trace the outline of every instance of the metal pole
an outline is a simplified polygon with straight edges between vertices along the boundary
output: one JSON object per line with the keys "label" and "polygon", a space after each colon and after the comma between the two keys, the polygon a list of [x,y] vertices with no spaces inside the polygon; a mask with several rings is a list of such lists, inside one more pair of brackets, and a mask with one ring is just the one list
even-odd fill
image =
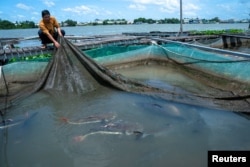
{"label": "metal pole", "polygon": [[183,20],[182,17],[182,0],[180,0],[180,32],[179,36],[181,36],[183,32],[183,26],[182,23],[183,25],[182,20]]}
{"label": "metal pole", "polygon": [[[249,21],[249,25],[248,29],[250,30],[250,19],[247,21]],[[249,15],[250,17],[250,12]]]}

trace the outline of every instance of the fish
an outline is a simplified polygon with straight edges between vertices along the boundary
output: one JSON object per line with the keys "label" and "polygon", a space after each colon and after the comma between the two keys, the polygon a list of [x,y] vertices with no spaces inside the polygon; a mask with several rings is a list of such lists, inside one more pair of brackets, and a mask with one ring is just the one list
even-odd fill
{"label": "fish", "polygon": [[29,113],[25,113],[24,117],[16,120],[15,119],[11,119],[3,120],[0,124],[0,129],[4,129],[8,128],[22,124],[24,124],[29,120],[34,117],[37,113],[37,112],[30,115]]}
{"label": "fish", "polygon": [[116,118],[116,115],[113,113],[106,113],[104,114],[100,114],[88,116],[78,120],[71,120],[65,117],[62,117],[61,120],[69,124],[76,125],[81,125],[90,124],[97,123],[108,122]]}
{"label": "fish", "polygon": [[24,119],[19,120],[15,121],[11,119],[6,119],[8,120],[3,120],[0,124],[0,129],[4,129],[14,126],[18,125],[24,122]]}
{"label": "fish", "polygon": [[103,135],[122,135],[123,133],[122,132],[118,132],[106,131],[95,131],[97,132],[92,132],[87,134],[74,137],[74,140],[77,142],[81,142],[87,138],[88,137],[92,135],[102,134]]}
{"label": "fish", "polygon": [[99,134],[104,135],[135,135],[137,139],[141,138],[143,135],[144,137],[148,135],[149,134],[144,135],[144,133],[139,131],[134,131],[131,133],[125,133],[117,131],[94,131],[96,132],[92,132],[87,134],[74,137],[74,141],[77,142],[81,142],[85,140],[86,138],[90,136]]}
{"label": "fish", "polygon": [[115,122],[111,122],[103,126],[101,126],[96,129],[92,129],[91,132],[84,135],[75,136],[74,139],[75,142],[81,142],[83,141],[90,136],[97,135],[124,135],[128,136],[133,135],[138,139],[143,138],[150,135],[151,134],[148,134],[144,133],[138,124],[130,124],[121,120],[119,120]]}
{"label": "fish", "polygon": [[142,138],[147,136],[151,134],[145,134],[147,133],[143,132],[143,129],[141,125],[137,123],[131,123],[125,122],[122,120],[117,120],[119,121],[109,123],[101,127],[103,129],[109,131],[119,131],[126,135],[135,135],[136,137],[136,139]]}

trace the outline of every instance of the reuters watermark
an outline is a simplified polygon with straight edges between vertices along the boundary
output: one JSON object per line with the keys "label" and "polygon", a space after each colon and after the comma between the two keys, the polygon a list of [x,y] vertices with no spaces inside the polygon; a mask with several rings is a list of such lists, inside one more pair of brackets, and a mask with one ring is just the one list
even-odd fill
{"label": "reuters watermark", "polygon": [[245,167],[250,167],[250,151],[208,151],[208,167]]}

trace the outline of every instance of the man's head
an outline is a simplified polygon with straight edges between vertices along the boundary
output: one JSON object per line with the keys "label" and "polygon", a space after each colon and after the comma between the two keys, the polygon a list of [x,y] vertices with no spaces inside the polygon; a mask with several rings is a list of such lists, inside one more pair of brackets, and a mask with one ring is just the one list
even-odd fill
{"label": "man's head", "polygon": [[50,19],[50,12],[47,10],[43,10],[42,13],[42,17],[44,21],[48,22]]}

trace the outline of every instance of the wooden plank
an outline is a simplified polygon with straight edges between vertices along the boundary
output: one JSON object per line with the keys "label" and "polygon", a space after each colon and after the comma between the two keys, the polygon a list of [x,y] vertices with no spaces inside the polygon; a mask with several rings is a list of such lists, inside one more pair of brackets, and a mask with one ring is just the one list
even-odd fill
{"label": "wooden plank", "polygon": [[230,37],[234,37],[239,38],[250,39],[250,36],[238,35],[232,35],[228,34],[224,34],[221,36]]}
{"label": "wooden plank", "polygon": [[10,49],[12,54],[17,54],[18,53],[18,49],[17,48],[13,48],[11,49]]}
{"label": "wooden plank", "polygon": [[37,51],[39,47],[40,48],[41,47],[35,46],[31,46],[29,47],[25,47],[30,51]]}
{"label": "wooden plank", "polygon": [[24,47],[22,48],[24,52],[29,52],[30,51],[28,47]]}
{"label": "wooden plank", "polygon": [[27,47],[27,48],[32,55],[37,54],[37,52],[36,48],[32,47]]}
{"label": "wooden plank", "polygon": [[22,48],[18,48],[17,50],[19,54],[23,53],[24,52]]}
{"label": "wooden plank", "polygon": [[9,55],[11,53],[10,49],[6,49],[4,50],[5,54]]}
{"label": "wooden plank", "polygon": [[30,47],[29,49],[36,52],[36,51],[40,51],[42,49],[39,47]]}
{"label": "wooden plank", "polygon": [[205,36],[188,36],[174,37],[166,37],[165,39],[176,41],[184,41],[189,40],[187,41],[193,40],[202,39],[206,38],[205,39],[217,38],[220,36],[214,35],[209,35]]}
{"label": "wooden plank", "polygon": [[4,53],[5,53],[3,49],[0,49],[0,55],[4,55]]}

